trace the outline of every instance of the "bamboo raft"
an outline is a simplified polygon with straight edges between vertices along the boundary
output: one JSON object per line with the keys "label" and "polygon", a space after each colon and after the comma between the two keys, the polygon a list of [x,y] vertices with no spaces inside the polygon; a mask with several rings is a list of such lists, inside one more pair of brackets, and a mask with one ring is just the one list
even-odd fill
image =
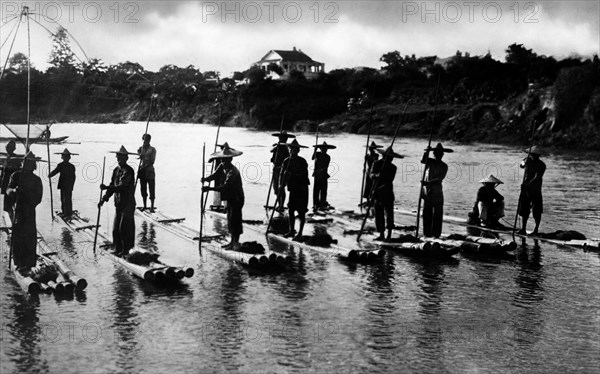
{"label": "bamboo raft", "polygon": [[[561,240],[532,235],[530,233],[526,235],[515,233],[515,236],[525,239],[539,240],[545,242],[551,243],[560,246],[576,248],[580,248],[588,250],[600,250],[600,239],[570,240]],[[503,234],[508,235],[512,235],[512,230],[501,230],[469,224],[465,219],[458,217],[443,215],[443,221],[445,222],[465,227],[476,230],[481,230],[487,232]],[[397,208],[393,210],[399,214],[416,217],[416,212]]]}
{"label": "bamboo raft", "polygon": [[[210,242],[202,247],[224,259],[253,269],[264,271],[275,271],[282,270],[290,263],[291,259],[289,256],[283,256],[275,253],[265,254],[252,254],[233,250],[225,249],[220,241],[222,235],[210,235]],[[147,210],[141,211],[136,209],[136,214],[159,225],[166,230],[181,238],[192,241],[198,241],[198,232],[182,223],[186,218],[174,218],[161,211],[157,210],[153,212]]]}
{"label": "bamboo raft", "polygon": [[[538,240],[560,246],[574,248],[580,248],[586,250],[595,251],[600,250],[600,239],[595,238],[582,240],[561,240],[548,238],[540,236],[533,236],[529,234],[526,235],[515,233],[515,236],[526,239]],[[364,214],[355,212],[351,210],[343,211],[335,209],[324,212],[319,212],[313,215],[314,216],[323,218],[326,217],[332,218],[334,222],[353,227],[357,225],[357,220],[362,219]],[[447,215],[443,215],[444,222],[461,226],[470,229],[499,234],[512,235],[512,230],[501,230],[469,224],[465,219]],[[398,214],[407,216],[416,217],[416,211],[413,211],[397,208],[393,210]]]}
{"label": "bamboo raft", "polygon": [[[272,238],[281,242],[312,251],[328,256],[335,257],[345,261],[368,263],[374,262],[385,255],[385,250],[381,249],[374,250],[370,249],[350,249],[334,244],[330,247],[322,247],[296,241],[290,238],[287,238],[282,235],[270,232],[267,237]],[[244,224],[244,227],[263,235],[267,234],[265,230],[257,226]],[[223,213],[207,210],[208,213],[217,218],[226,219],[226,215]]]}
{"label": "bamboo raft", "polygon": [[[71,294],[75,291],[82,291],[86,288],[88,284],[86,280],[76,275],[58,256],[56,252],[52,252],[45,240],[40,236],[38,231],[37,246],[37,255],[36,266],[32,268],[28,276],[23,276],[16,268],[14,262],[11,263],[11,271],[15,279],[24,292],[33,295],[41,293],[50,294],[54,293],[58,295]],[[37,279],[39,275],[43,273],[46,267],[56,270],[56,276],[44,282]],[[2,218],[6,228],[6,222],[9,220],[5,212]],[[6,231],[6,239],[8,243],[10,239],[8,227]]]}
{"label": "bamboo raft", "polygon": [[[185,277],[189,278],[194,275],[194,269],[190,267],[179,267],[166,264],[158,260],[152,261],[144,265],[136,264],[121,257],[115,255],[108,250],[112,247],[112,243],[104,233],[100,232],[98,234],[102,242],[100,245],[101,253],[106,256],[116,264],[140,279],[157,283],[167,283],[181,280]],[[89,225],[89,220],[81,217],[75,211],[72,216],[68,218],[60,217],[62,222],[72,231],[77,234],[84,236],[90,240],[94,240],[95,225]],[[145,254],[150,253],[137,249],[135,252],[139,252]]]}

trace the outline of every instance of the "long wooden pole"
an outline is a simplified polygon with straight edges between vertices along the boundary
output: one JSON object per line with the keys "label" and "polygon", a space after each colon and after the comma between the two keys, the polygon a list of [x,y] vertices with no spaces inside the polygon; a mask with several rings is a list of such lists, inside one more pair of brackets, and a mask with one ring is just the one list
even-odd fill
{"label": "long wooden pole", "polygon": [[[370,193],[369,197],[367,201],[367,209],[362,222],[361,227],[358,233],[357,237],[357,241],[359,241],[361,236],[364,229],[365,224],[370,212],[370,208],[372,204],[374,193],[377,189],[380,181],[380,175],[373,181],[372,189]],[[393,146],[397,137],[398,131],[400,126],[404,121],[405,115],[408,107],[409,101],[406,101],[402,116],[400,120],[396,126],[393,138],[390,147],[391,150]],[[391,156],[386,153],[383,158],[383,166],[387,162],[387,158]]]}
{"label": "long wooden pole", "polygon": [[[418,237],[419,235],[419,226],[420,220],[421,204],[423,192],[423,185],[427,169],[427,160],[423,167],[423,171],[421,180],[419,186],[419,193],[417,214],[416,221],[416,232],[415,236]],[[440,77],[438,74],[438,81],[436,87],[434,107],[434,111],[432,120],[430,128],[430,132],[427,149],[427,154],[428,154],[431,144],[433,132],[433,128],[435,123],[435,119],[437,107],[437,103],[440,81]]]}
{"label": "long wooden pole", "polygon": [[[278,142],[277,143],[274,154],[274,158],[275,162],[277,162],[279,147],[279,139],[281,139],[281,137],[283,130],[284,119],[284,115],[282,115],[279,134]],[[267,198],[265,206],[265,209],[268,209],[271,191],[274,183],[274,178],[275,174],[273,173],[271,177]],[[276,196],[278,192],[279,191],[275,191]]]}
{"label": "long wooden pole", "polygon": [[46,126],[46,132],[47,134],[46,139],[48,163],[48,179],[50,195],[51,211],[51,217],[54,221],[53,195],[51,178],[49,176],[51,171],[50,154],[49,142],[50,134],[49,126],[47,124]]}
{"label": "long wooden pole", "polygon": [[[205,206],[203,196],[204,192],[202,189],[203,186],[204,188],[204,182],[201,183],[201,197],[200,201],[201,205],[200,207],[201,209],[200,221],[199,236],[199,245],[198,247],[200,255],[202,252],[202,238],[203,224],[203,220],[205,212]],[[204,142],[203,145],[202,168],[202,181],[205,176],[205,151],[206,145]]]}
{"label": "long wooden pole", "polygon": [[[525,167],[524,172],[522,184],[522,187],[526,180],[528,170],[527,169],[527,163],[531,154],[532,146],[533,148],[534,137],[536,125],[536,121],[534,120],[533,119],[532,125],[532,129],[530,143],[527,156],[525,163]],[[519,194],[518,202],[515,217],[512,233],[512,238],[514,242],[515,240],[515,236],[516,226],[518,221],[518,217],[519,209],[521,203],[522,197],[523,192],[521,191]]]}
{"label": "long wooden pole", "polygon": [[[98,232],[100,224],[101,208],[100,204],[98,208],[96,224],[95,231],[93,246],[93,253],[97,252],[96,251],[96,248]],[[102,184],[104,184],[105,166],[106,157],[103,158],[102,175]],[[102,201],[102,189],[100,192],[100,196],[99,203]]]}
{"label": "long wooden pole", "polygon": [[[154,82],[153,86],[150,103],[145,130],[143,138],[144,140],[148,133],[149,123],[150,121],[154,98],[156,85]],[[137,186],[137,182],[139,178],[140,170],[141,172],[142,160],[141,159],[143,156],[144,149],[142,144],[142,146],[141,151],[139,156],[140,160],[138,167],[136,178],[134,184],[134,193]]]}
{"label": "long wooden pole", "polygon": [[[217,149],[220,133],[221,124],[222,108],[222,104],[220,101],[219,106],[219,111],[218,126],[215,141],[213,153],[215,153]],[[211,165],[211,176],[213,172],[214,172],[216,160],[213,159],[213,161]],[[207,192],[204,197],[204,202],[203,204],[205,208],[207,203],[209,193]]]}
{"label": "long wooden pole", "polygon": [[[30,82],[30,73],[31,69],[30,58],[31,54],[30,49],[30,36],[28,8],[27,6],[24,6],[19,21],[20,23],[23,16],[27,17],[28,35],[28,57],[27,61],[28,79],[27,102],[27,133],[25,145],[25,154],[22,163],[21,168],[21,172],[19,178],[19,186],[21,185],[22,177],[24,170],[25,161],[28,155],[29,149],[30,120],[30,91],[31,87]],[[11,226],[11,237],[9,253],[9,270],[12,270],[12,263],[14,247],[14,216],[17,211],[19,203],[19,193],[17,190],[17,195],[15,198],[15,206],[12,219]]]}
{"label": "long wooden pole", "polygon": [[359,206],[362,212],[363,206],[363,200],[364,190],[366,182],[366,175],[367,161],[369,146],[371,131],[372,122],[373,114],[373,103],[371,103],[370,115],[369,118],[368,131],[366,143],[364,160],[363,165],[363,170],[361,188],[359,203]]}
{"label": "long wooden pole", "polygon": [[25,143],[26,150],[25,155],[29,152],[30,125],[30,114],[31,80],[31,62],[30,64],[31,57],[30,44],[31,46],[30,37],[29,9],[28,7],[24,6],[23,9],[23,13],[27,18],[28,43],[28,56],[27,63],[28,61],[27,70],[28,84],[27,95],[27,128],[26,145]]}

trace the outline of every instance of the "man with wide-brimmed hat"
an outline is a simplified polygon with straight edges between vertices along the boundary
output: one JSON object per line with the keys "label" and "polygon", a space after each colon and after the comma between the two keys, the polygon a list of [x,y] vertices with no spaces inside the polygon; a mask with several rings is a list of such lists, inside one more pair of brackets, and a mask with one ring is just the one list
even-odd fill
{"label": "man with wide-brimmed hat", "polygon": [[43,189],[41,179],[33,173],[36,168],[36,162],[40,160],[32,152],[28,152],[23,159],[20,170],[13,172],[10,178],[7,188],[7,192],[13,199],[13,204],[14,216],[12,230],[12,242],[13,260],[16,267],[23,275],[27,275],[30,269],[36,265],[37,259],[36,249],[37,245],[36,206],[42,201]]}
{"label": "man with wide-brimmed hat", "polygon": [[528,218],[532,211],[535,222],[535,228],[531,234],[534,235],[538,233],[539,226],[541,222],[541,218],[543,211],[542,183],[546,168],[546,164],[539,159],[543,152],[538,146],[533,146],[530,150],[523,150],[529,153],[529,157],[525,159],[521,162],[520,167],[524,169],[524,180],[521,186],[521,191],[519,199],[520,203],[518,207],[518,213],[522,218],[522,228],[518,233],[525,235]]}
{"label": "man with wide-brimmed hat", "polygon": [[111,151],[111,153],[115,153],[118,164],[113,171],[110,184],[108,186],[101,184],[100,188],[107,191],[99,203],[99,207],[105,202],[109,201],[110,197],[114,195],[115,213],[113,228],[113,243],[116,256],[126,256],[134,246],[135,240],[135,223],[134,219],[135,209],[135,178],[133,168],[127,164],[128,155],[137,155],[137,153],[129,153],[123,145],[118,151]]}
{"label": "man with wide-brimmed hat", "polygon": [[61,211],[63,216],[67,217],[71,216],[73,212],[72,205],[72,193],[76,177],[76,170],[74,165],[69,162],[72,155],[78,155],[75,153],[71,153],[66,147],[62,153],[54,153],[61,155],[62,162],[57,165],[55,169],[50,172],[49,176],[50,178],[58,174],[60,174],[57,188],[60,190],[61,202]]}
{"label": "man with wide-brimmed hat", "polygon": [[384,240],[386,237],[384,232],[387,227],[387,239],[391,239],[391,234],[394,227],[394,206],[395,198],[393,186],[393,182],[395,178],[397,167],[392,163],[394,158],[403,158],[403,156],[393,151],[392,147],[388,147],[386,150],[376,149],[382,155],[382,159],[376,161],[373,165],[371,171],[371,177],[373,181],[373,192],[372,196],[374,201],[376,230],[380,233],[376,240]]}
{"label": "man with wide-brimmed hat", "polygon": [[[242,210],[245,200],[241,175],[238,169],[232,163],[232,159],[243,154],[243,152],[230,148],[226,142],[221,151],[211,154],[209,158],[221,160],[220,168],[224,174],[222,184],[216,184],[216,182],[214,187],[206,186],[201,187],[203,191],[217,191],[221,193],[221,199],[227,202],[227,214],[228,230],[231,236],[231,241],[222,248],[238,249],[240,236],[243,232],[242,217]],[[220,171],[218,170],[211,175],[201,179],[202,183],[211,181],[216,179]]]}
{"label": "man with wide-brimmed hat", "polygon": [[281,166],[284,160],[289,157],[289,153],[287,145],[287,140],[296,136],[284,130],[280,133],[273,133],[272,136],[278,137],[278,143],[274,144],[271,150],[272,156],[270,161],[273,163],[273,190],[277,197],[277,201],[275,205],[278,209],[282,209],[286,199],[285,189],[279,188],[280,175],[282,170]]}
{"label": "man with wide-brimmed hat", "polygon": [[334,149],[337,147],[328,144],[324,141],[322,144],[313,146],[315,149],[312,158],[314,161],[314,168],[313,175],[314,179],[313,192],[313,211],[321,210],[325,210],[329,208],[329,203],[327,202],[328,180],[330,176],[328,170],[331,158],[326,152],[330,149]]}
{"label": "man with wide-brimmed hat", "polygon": [[147,205],[148,191],[151,204],[150,210],[154,212],[155,192],[155,170],[154,165],[157,153],[156,148],[150,145],[151,135],[146,132],[142,137],[143,143],[141,147],[139,147],[137,152],[139,156],[140,162],[138,170],[138,177],[140,181],[140,191],[142,196],[143,204],[142,210],[147,209]]}
{"label": "man with wide-brimmed hat", "polygon": [[372,185],[373,181],[370,175],[373,164],[379,159],[379,153],[376,151],[384,147],[376,144],[373,140],[368,148],[369,152],[365,157],[366,166],[365,175],[365,183],[363,193],[363,197],[368,200],[371,195]]}
{"label": "man with wide-brimmed hat", "polygon": [[473,208],[473,212],[469,214],[470,223],[477,223],[478,220],[483,226],[493,228],[502,229],[505,227],[499,223],[499,219],[504,217],[504,197],[495,189],[499,185],[504,183],[492,174],[491,174],[479,181],[483,186],[479,188],[475,204]]}
{"label": "man with wide-brimmed hat", "polygon": [[15,154],[16,144],[14,140],[9,140],[5,147],[6,151],[6,157],[2,166],[2,173],[0,176],[0,193],[4,195],[3,210],[7,212],[12,222],[14,217],[13,204],[13,198],[7,193],[7,189],[12,173],[20,169],[21,162],[18,156]]}
{"label": "man with wide-brimmed hat", "polygon": [[[225,172],[222,163],[223,158],[213,158],[209,156],[208,162],[213,164],[211,170],[213,171],[214,179],[211,179],[215,185],[222,185],[225,178]],[[218,191],[213,191],[213,201],[210,207],[211,210],[221,212],[226,212],[226,207],[227,201],[221,199],[221,193]],[[226,143],[221,144],[216,144],[222,152]],[[229,149],[234,150],[233,147]]]}
{"label": "man with wide-brimmed hat", "polygon": [[[287,187],[289,194],[288,206],[289,230],[285,235],[287,237],[293,237],[297,240],[302,234],[305,222],[305,215],[308,209],[308,187],[310,183],[308,176],[308,165],[305,159],[299,156],[299,152],[300,148],[309,148],[302,145],[301,146],[295,138],[291,143],[287,144],[289,150],[290,156],[283,161],[279,185],[280,191]],[[295,228],[295,216],[296,212],[300,221],[299,228],[296,236]]]}
{"label": "man with wide-brimmed hat", "polygon": [[[447,175],[448,165],[442,161],[444,154],[454,152],[449,148],[444,148],[440,142],[434,147],[428,147],[425,152],[421,161],[427,171],[424,179],[421,194],[424,201],[423,208],[423,234],[427,237],[440,237],[442,230],[444,199],[442,182]],[[434,158],[429,157],[430,151],[433,151]]]}

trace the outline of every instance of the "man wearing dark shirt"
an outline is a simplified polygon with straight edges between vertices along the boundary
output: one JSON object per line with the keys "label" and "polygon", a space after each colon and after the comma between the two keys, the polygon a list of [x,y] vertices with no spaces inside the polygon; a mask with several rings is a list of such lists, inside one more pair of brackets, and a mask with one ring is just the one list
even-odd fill
{"label": "man wearing dark shirt", "polygon": [[504,216],[504,197],[495,189],[499,184],[503,184],[503,182],[491,174],[489,176],[479,181],[484,185],[478,189],[476,201],[471,218],[479,218],[483,226],[494,228],[503,229],[504,227],[497,221]]}
{"label": "man wearing dark shirt", "polygon": [[368,200],[371,195],[372,185],[373,182],[370,176],[372,167],[375,162],[379,159],[379,155],[376,150],[383,148],[382,146],[378,145],[373,141],[372,141],[368,148],[369,148],[369,153],[365,157],[366,165],[365,178],[365,182],[363,194],[362,196]]}
{"label": "man wearing dark shirt", "polygon": [[221,151],[211,155],[210,158],[220,160],[221,162],[215,173],[205,178],[201,179],[202,183],[211,181],[216,179],[222,174],[222,184],[217,184],[213,187],[205,186],[201,187],[204,192],[212,190],[220,192],[222,200],[227,201],[227,216],[228,228],[231,238],[231,242],[222,247],[226,249],[237,249],[239,246],[239,238],[243,232],[242,217],[242,210],[245,200],[241,175],[238,169],[232,163],[232,158],[244,154],[240,151],[237,151],[229,147],[228,143],[225,143]]}
{"label": "man wearing dark shirt", "polygon": [[322,210],[326,210],[329,206],[327,201],[328,179],[330,177],[327,171],[331,160],[331,158],[327,153],[327,149],[333,149],[337,148],[324,142],[320,145],[314,145],[315,149],[312,158],[315,162],[313,175],[314,179],[313,192],[313,211]]}
{"label": "man wearing dark shirt", "polygon": [[533,217],[535,221],[535,227],[531,235],[537,235],[543,211],[542,184],[546,167],[545,163],[540,160],[541,151],[537,146],[533,146],[530,152],[529,157],[521,162],[520,167],[524,169],[524,181],[521,187],[521,191],[519,201],[518,213],[522,218],[522,228],[518,233],[525,236],[527,223],[530,212],[533,212]]}
{"label": "man wearing dark shirt", "polygon": [[[448,166],[442,159],[445,153],[450,153],[454,151],[448,148],[444,148],[440,142],[434,148],[430,147],[426,149],[421,162],[427,170],[425,179],[423,185],[422,197],[424,201],[423,208],[423,234],[427,237],[440,237],[442,230],[443,214],[444,196],[442,183],[447,174]],[[429,151],[433,151],[434,158],[429,157]]]}
{"label": "man wearing dark shirt", "polygon": [[37,261],[36,253],[37,243],[36,210],[36,206],[42,201],[43,189],[41,179],[33,172],[36,168],[36,163],[39,159],[30,151],[22,161],[22,167],[11,175],[7,188],[7,194],[11,196],[13,200],[14,216],[12,230],[12,250],[14,264],[19,272],[23,275],[28,275],[30,269],[36,265]]}
{"label": "man wearing dark shirt", "polygon": [[375,214],[375,218],[376,228],[380,235],[375,240],[385,240],[385,229],[387,226],[387,239],[391,239],[391,234],[394,227],[394,210],[393,212],[395,197],[393,187],[393,182],[395,178],[397,167],[392,164],[393,158],[402,158],[404,157],[394,152],[392,148],[388,147],[385,151],[378,150],[382,155],[382,159],[376,161],[373,165],[371,172],[371,177],[373,181],[373,191]]}
{"label": "man wearing dark shirt", "polygon": [[278,143],[274,145],[271,151],[272,155],[271,160],[273,164],[273,190],[277,197],[277,201],[275,205],[279,209],[283,208],[286,196],[284,189],[279,188],[279,184],[283,161],[289,157],[289,151],[286,143],[289,138],[295,138],[295,135],[287,133],[285,130],[280,133],[273,133],[272,135],[278,137]]}
{"label": "man wearing dark shirt", "polygon": [[108,186],[101,184],[100,188],[107,191],[99,203],[99,207],[105,202],[109,201],[110,197],[114,195],[115,213],[113,228],[113,244],[115,248],[115,255],[123,257],[133,248],[135,240],[135,223],[134,219],[135,207],[135,192],[134,188],[135,178],[133,168],[127,164],[128,155],[138,155],[135,153],[129,153],[123,145],[120,150],[112,153],[116,153],[118,165],[113,171],[110,184]]}
{"label": "man wearing dark shirt", "polygon": [[2,167],[2,173],[0,177],[0,191],[3,196],[4,194],[3,208],[8,214],[12,222],[14,218],[13,204],[14,202],[13,197],[7,194],[7,189],[10,179],[11,175],[16,171],[20,170],[20,162],[17,155],[15,154],[16,144],[13,140],[10,140],[5,147],[7,154]]}
{"label": "man wearing dark shirt", "polygon": [[60,174],[57,188],[61,191],[61,209],[63,217],[68,217],[72,215],[72,193],[74,185],[76,179],[75,166],[69,162],[72,155],[78,155],[74,153],[71,153],[66,147],[62,153],[54,153],[56,154],[60,154],[63,161],[57,165],[55,169],[49,173],[50,178],[58,174]]}
{"label": "man wearing dark shirt", "polygon": [[155,170],[154,165],[157,153],[156,148],[150,145],[151,135],[147,133],[142,136],[143,144],[142,146],[138,148],[138,153],[140,161],[138,172],[138,177],[140,181],[140,189],[142,197],[143,206],[141,210],[147,209],[147,203],[148,191],[150,199],[151,205],[150,211],[154,211],[155,193]]}
{"label": "man wearing dark shirt", "polygon": [[[310,183],[308,176],[308,165],[305,159],[298,155],[300,148],[309,148],[299,144],[295,138],[291,143],[287,145],[289,149],[290,156],[284,160],[280,177],[279,187],[282,191],[286,186],[289,192],[288,210],[289,216],[289,232],[285,234],[285,237],[293,237],[297,240],[302,234],[305,222],[305,215],[308,209],[308,187]],[[297,235],[295,231],[295,213],[297,213],[300,221],[299,229]]]}

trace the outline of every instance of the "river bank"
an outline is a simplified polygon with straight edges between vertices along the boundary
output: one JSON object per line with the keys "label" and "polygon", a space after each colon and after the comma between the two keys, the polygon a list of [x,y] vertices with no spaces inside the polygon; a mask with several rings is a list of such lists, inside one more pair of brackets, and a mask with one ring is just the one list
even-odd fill
{"label": "river bank", "polygon": [[[600,127],[595,123],[591,108],[585,108],[581,117],[569,126],[558,127],[554,107],[554,96],[550,88],[530,90],[505,102],[486,102],[459,105],[443,104],[436,107],[428,104],[409,104],[403,117],[405,103],[389,101],[377,104],[371,108],[360,108],[333,116],[324,120],[305,120],[285,121],[284,128],[290,131],[315,132],[317,125],[322,133],[340,133],[386,135],[393,135],[396,126],[399,122],[398,136],[428,137],[431,130],[430,125],[434,123],[433,138],[469,144],[474,142],[525,146],[529,144],[533,131],[534,143],[548,147],[567,150],[596,150],[600,148]],[[154,105],[150,121],[190,123],[219,123],[218,111],[214,105]],[[65,122],[107,123],[124,123],[130,121],[146,121],[148,117],[149,102],[137,102],[128,105],[117,111],[105,113],[66,115]],[[268,121],[244,110],[227,110],[222,113],[221,123],[227,127],[240,127],[256,129],[279,130],[273,124],[274,120]]]}

